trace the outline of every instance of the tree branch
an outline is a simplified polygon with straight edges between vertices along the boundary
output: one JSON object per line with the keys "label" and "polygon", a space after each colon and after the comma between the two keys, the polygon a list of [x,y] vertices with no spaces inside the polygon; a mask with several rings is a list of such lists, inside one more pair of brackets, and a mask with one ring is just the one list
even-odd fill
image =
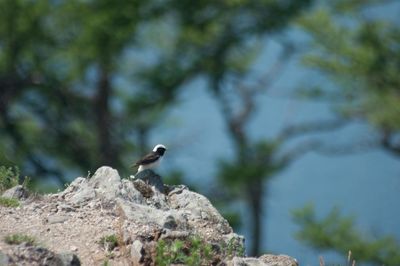
{"label": "tree branch", "polygon": [[394,139],[396,136],[392,132],[388,131],[384,131],[380,142],[383,148],[391,153],[396,156],[400,156],[400,143],[396,143]]}
{"label": "tree branch", "polygon": [[346,126],[349,122],[348,120],[337,118],[337,119],[317,121],[309,122],[304,124],[298,125],[294,125],[288,126],[282,130],[279,134],[277,138],[279,142],[284,142],[290,139],[303,135],[310,133],[316,133],[333,131]]}
{"label": "tree branch", "polygon": [[380,147],[380,144],[375,141],[370,141],[360,142],[350,145],[346,144],[336,145],[335,146],[327,145],[326,142],[317,140],[312,140],[304,142],[283,155],[278,161],[281,164],[286,166],[308,152],[315,152],[321,155],[330,156],[348,155],[361,153],[375,149]]}

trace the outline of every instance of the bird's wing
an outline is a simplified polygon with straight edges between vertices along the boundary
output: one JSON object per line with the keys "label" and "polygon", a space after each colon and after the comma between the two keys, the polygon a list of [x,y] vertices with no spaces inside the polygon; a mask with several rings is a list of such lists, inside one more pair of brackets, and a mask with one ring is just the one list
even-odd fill
{"label": "bird's wing", "polygon": [[154,162],[161,157],[160,156],[160,155],[156,153],[150,153],[148,154],[139,160],[134,164],[134,166],[138,166],[144,164],[149,164]]}

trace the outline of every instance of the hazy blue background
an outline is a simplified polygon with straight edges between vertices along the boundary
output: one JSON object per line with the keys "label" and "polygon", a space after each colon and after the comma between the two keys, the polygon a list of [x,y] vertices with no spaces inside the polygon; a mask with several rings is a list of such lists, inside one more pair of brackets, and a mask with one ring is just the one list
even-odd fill
{"label": "hazy blue background", "polygon": [[[398,207],[400,200],[400,166],[397,160],[385,152],[375,149],[368,152],[353,155],[325,156],[313,153],[306,154],[287,169],[270,181],[265,220],[266,228],[263,248],[270,252],[289,254],[297,259],[304,265],[316,265],[319,254],[295,240],[293,236],[297,229],[291,218],[291,211],[313,201],[319,214],[325,215],[335,206],[339,206],[344,214],[350,214],[355,216],[360,229],[380,235],[385,234],[400,236],[398,229],[400,218]],[[231,155],[232,151],[216,106],[199,83],[194,90],[182,96],[183,105],[171,112],[166,122],[170,126],[151,137],[156,142],[169,143],[172,147],[163,163],[162,168],[177,166],[182,167],[189,178],[205,190],[214,184],[212,178],[216,170],[216,159]],[[255,136],[269,136],[279,127],[290,122],[299,122],[330,115],[328,104],[267,97],[260,99],[264,104],[255,120],[264,126],[255,127],[253,132]],[[321,135],[334,145],[340,141],[356,141],[373,133],[366,124],[349,125],[346,129]],[[246,223],[246,215],[243,209],[243,222]],[[324,258],[329,259],[329,255],[324,252]],[[172,122],[176,127],[171,128]]]}
{"label": "hazy blue background", "polygon": [[[400,165],[397,159],[379,148],[348,155],[332,156],[321,155],[311,152],[306,154],[271,181],[268,186],[264,221],[265,225],[263,250],[280,254],[288,254],[298,259],[301,265],[317,265],[319,255],[323,255],[326,260],[345,261],[347,254],[341,255],[315,251],[294,239],[294,234],[298,229],[292,221],[291,211],[312,202],[315,206],[317,213],[324,217],[335,206],[339,206],[343,214],[355,216],[360,231],[370,232],[375,235],[392,235],[399,239],[400,214],[398,205],[400,201]],[[181,167],[192,181],[206,191],[208,186],[213,186],[213,177],[216,171],[216,161],[220,158],[232,155],[233,151],[217,106],[207,91],[205,82],[200,79],[196,83],[187,85],[189,89],[180,96],[181,104],[170,112],[163,125],[152,136],[153,143],[162,142],[172,146],[164,162],[163,168]],[[300,100],[289,96],[292,89],[316,83],[324,80],[319,73],[305,68],[300,62],[300,55],[292,59],[284,73],[265,96],[259,99],[260,108],[251,126],[251,132],[254,138],[273,137],[282,127],[295,123],[327,119],[334,117],[331,104],[321,101]],[[312,134],[292,142],[291,145],[303,139],[321,138],[334,147],[335,145],[352,144],[374,137],[375,133],[368,125],[360,122],[354,122],[339,130],[323,134]],[[384,8],[369,11],[368,15],[385,17],[399,20],[400,2],[395,1]],[[262,71],[265,63],[273,60],[276,51],[281,48],[273,40],[265,43],[269,52],[262,55],[255,66],[255,71]],[[304,36],[298,30],[293,30],[288,34],[300,41]],[[243,223],[246,223],[246,212],[242,210]]]}

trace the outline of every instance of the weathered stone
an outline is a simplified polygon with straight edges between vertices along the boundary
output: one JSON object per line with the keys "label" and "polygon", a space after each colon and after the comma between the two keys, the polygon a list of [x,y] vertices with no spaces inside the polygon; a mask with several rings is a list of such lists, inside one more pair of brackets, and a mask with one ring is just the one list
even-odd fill
{"label": "weathered stone", "polygon": [[47,223],[51,224],[62,223],[68,220],[68,216],[58,215],[52,215],[47,218]]}
{"label": "weathered stone", "polygon": [[36,265],[59,266],[79,266],[80,262],[76,255],[72,254],[65,254],[59,255],[45,248],[41,247],[31,246],[26,244],[22,244],[13,248],[11,254],[9,254],[9,259],[8,264],[3,265]]}
{"label": "weathered stone", "polygon": [[143,246],[142,242],[138,240],[135,240],[132,244],[130,254],[133,261],[134,265],[138,265],[143,261],[143,257],[144,253]]}
{"label": "weathered stone", "polygon": [[58,256],[60,259],[62,263],[61,265],[66,266],[80,266],[81,264],[79,259],[75,254],[71,253],[61,253],[63,254],[59,254]]}
{"label": "weathered stone", "polygon": [[2,193],[2,197],[9,198],[14,198],[19,200],[23,200],[29,197],[29,193],[27,189],[21,185],[17,185],[7,190]]}
{"label": "weathered stone", "polygon": [[266,255],[262,255],[259,259],[261,260],[268,265],[279,266],[298,266],[298,264],[297,260],[289,256],[285,255],[280,255],[264,254]]}
{"label": "weathered stone", "polygon": [[144,198],[150,198],[154,196],[154,193],[150,185],[146,184],[144,181],[140,180],[134,180],[133,182],[135,189],[139,191]]}
{"label": "weathered stone", "polygon": [[10,260],[9,256],[5,254],[0,251],[0,265],[6,265],[10,264]]}
{"label": "weathered stone", "polygon": [[156,174],[151,170],[149,169],[147,169],[140,172],[135,175],[135,179],[141,180],[150,185],[151,186],[155,187],[159,192],[164,193],[165,191],[164,187],[164,183],[162,181],[160,176]]}
{"label": "weathered stone", "polygon": [[234,257],[233,259],[227,262],[227,266],[267,266],[265,263],[260,260],[256,258],[248,258],[238,257]]}
{"label": "weathered stone", "polygon": [[163,228],[170,229],[176,229],[177,227],[177,223],[173,216],[171,215],[169,215],[165,217],[163,224]]}
{"label": "weathered stone", "polygon": [[227,261],[226,265],[229,266],[298,266],[298,264],[296,260],[286,255],[275,255],[267,254],[257,258],[251,258],[235,257],[228,261]]}

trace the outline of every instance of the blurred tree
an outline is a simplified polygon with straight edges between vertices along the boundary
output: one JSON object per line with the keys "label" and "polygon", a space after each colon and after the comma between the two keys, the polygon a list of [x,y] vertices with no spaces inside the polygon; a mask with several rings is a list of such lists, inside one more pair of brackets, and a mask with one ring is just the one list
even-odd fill
{"label": "blurred tree", "polygon": [[[265,194],[263,187],[264,181],[283,168],[288,157],[284,156],[280,159],[272,159],[277,149],[278,144],[273,141],[254,141],[248,135],[247,125],[251,119],[256,107],[255,98],[268,87],[265,83],[256,88],[245,86],[236,86],[235,83],[243,81],[246,77],[251,75],[250,66],[256,56],[258,43],[253,38],[279,32],[297,15],[309,5],[311,1],[227,1],[171,1],[176,20],[179,24],[175,27],[176,41],[176,48],[170,55],[171,61],[178,60],[184,65],[190,65],[209,81],[209,88],[220,106],[227,129],[235,150],[234,160],[230,161],[223,161],[220,166],[221,170],[218,179],[222,182],[228,196],[230,205],[237,202],[231,199],[243,199],[251,211],[251,220],[246,222],[246,226],[252,230],[250,254],[255,255],[259,253],[262,235],[261,224],[262,213],[264,208],[263,201]],[[283,55],[277,64],[282,64],[287,58],[284,53],[290,51],[284,50]],[[265,80],[269,81],[267,76]]]}
{"label": "blurred tree", "polygon": [[329,100],[341,100],[336,110],[345,118],[361,119],[373,125],[380,132],[379,145],[394,154],[400,157],[400,143],[398,138],[400,130],[400,74],[400,25],[398,17],[391,18],[374,15],[372,11],[374,7],[384,7],[395,3],[393,1],[355,0],[350,1],[336,0],[324,5],[299,19],[299,24],[311,37],[312,49],[304,59],[305,64],[317,70],[331,81],[338,86],[338,90],[333,90],[328,86],[321,86],[311,88],[308,92],[317,97],[324,97]]}
{"label": "blurred tree", "polygon": [[280,32],[310,4],[312,0],[262,1],[241,0],[205,1],[176,0],[162,1],[116,1],[98,0],[42,1],[6,0],[1,2],[0,35],[2,64],[0,70],[1,106],[0,135],[2,162],[9,160],[34,177],[54,176],[64,183],[65,170],[91,170],[105,163],[120,169],[129,165],[126,161],[132,149],[138,147],[144,152],[149,132],[156,127],[166,108],[175,102],[177,94],[185,85],[199,77],[208,80],[209,88],[219,104],[235,151],[234,159],[222,161],[219,179],[224,183],[230,198],[238,196],[250,207],[252,219],[248,226],[252,229],[252,249],[250,253],[254,255],[259,253],[261,238],[261,215],[264,208],[263,202],[265,182],[310,145],[297,149],[291,153],[277,157],[281,143],[298,132],[307,132],[310,127],[305,130],[284,131],[276,140],[252,140],[248,133],[248,124],[256,110],[256,98],[265,90],[290,54],[290,46],[284,50],[276,65],[258,86],[248,86],[244,81],[251,78],[250,66],[257,54],[258,40],[268,35]]}
{"label": "blurred tree", "polygon": [[[332,101],[340,100],[336,108],[339,114],[346,119],[360,119],[372,125],[378,132],[378,138],[374,143],[373,147],[382,147],[396,156],[400,156],[400,144],[399,140],[400,124],[400,25],[398,16],[381,16],[373,15],[372,9],[376,7],[391,9],[390,5],[399,4],[394,1],[352,0],[353,1],[337,0],[322,4],[312,12],[299,19],[299,24],[311,37],[312,49],[304,59],[305,64],[319,71],[326,76],[328,81],[332,81],[335,89],[330,86],[324,85],[311,88],[306,92],[313,97],[322,98]],[[352,250],[355,259],[381,265],[400,265],[399,244],[392,238],[384,238],[373,240],[363,238],[355,229],[351,220],[341,217],[338,212],[334,211],[324,219],[317,220],[312,209],[307,208],[296,213],[295,218],[301,227],[299,238],[314,247],[322,249],[332,249],[342,253]]]}
{"label": "blurred tree", "polygon": [[152,13],[146,1],[129,2],[99,1],[7,1],[1,1],[0,49],[0,120],[1,164],[16,164],[33,177],[53,177],[65,184],[65,174],[74,170],[93,170],[104,164],[126,169],[130,163],[125,160],[131,157],[130,153],[134,147],[139,147],[142,154],[147,147],[147,137],[151,129],[162,115],[166,107],[172,103],[183,78],[171,75],[168,80],[155,73],[143,77],[143,83],[130,85],[129,89],[119,86],[118,79],[125,80],[134,74],[135,69],[127,71],[120,66],[128,49],[139,49],[136,39],[140,34],[137,26],[139,22],[148,21],[157,17],[157,13]]}
{"label": "blurred tree", "polygon": [[[344,125],[344,121],[340,119],[317,121],[284,127],[274,138],[263,138],[256,140],[250,137],[248,126],[256,112],[258,98],[270,88],[274,80],[279,77],[291,53],[290,48],[282,50],[281,55],[273,66],[262,77],[255,85],[247,85],[242,82],[242,78],[230,80],[232,83],[226,82],[213,92],[221,108],[222,114],[232,140],[234,151],[234,158],[229,160],[225,159],[220,160],[218,179],[222,186],[213,191],[214,196],[220,200],[225,205],[223,209],[231,210],[232,205],[244,202],[251,217],[250,221],[246,220],[247,225],[251,232],[251,255],[256,255],[260,253],[261,242],[265,235],[262,230],[266,215],[265,201],[268,196],[268,181],[305,153],[313,150],[323,152],[329,152],[321,142],[313,139],[305,141],[290,148],[283,146],[296,137],[310,133],[315,133],[334,130]],[[239,222],[238,217],[233,216],[234,221]]]}
{"label": "blurred tree", "polygon": [[338,209],[334,209],[324,218],[317,218],[313,206],[308,206],[303,209],[294,211],[294,221],[302,227],[296,235],[298,239],[319,250],[329,250],[333,249],[341,254],[345,254],[351,251],[352,257],[356,260],[358,265],[362,262],[372,263],[374,265],[400,265],[400,246],[394,237],[388,236],[379,238],[367,237],[368,234],[359,231],[354,224],[354,219],[350,217],[343,217],[340,213]]}

